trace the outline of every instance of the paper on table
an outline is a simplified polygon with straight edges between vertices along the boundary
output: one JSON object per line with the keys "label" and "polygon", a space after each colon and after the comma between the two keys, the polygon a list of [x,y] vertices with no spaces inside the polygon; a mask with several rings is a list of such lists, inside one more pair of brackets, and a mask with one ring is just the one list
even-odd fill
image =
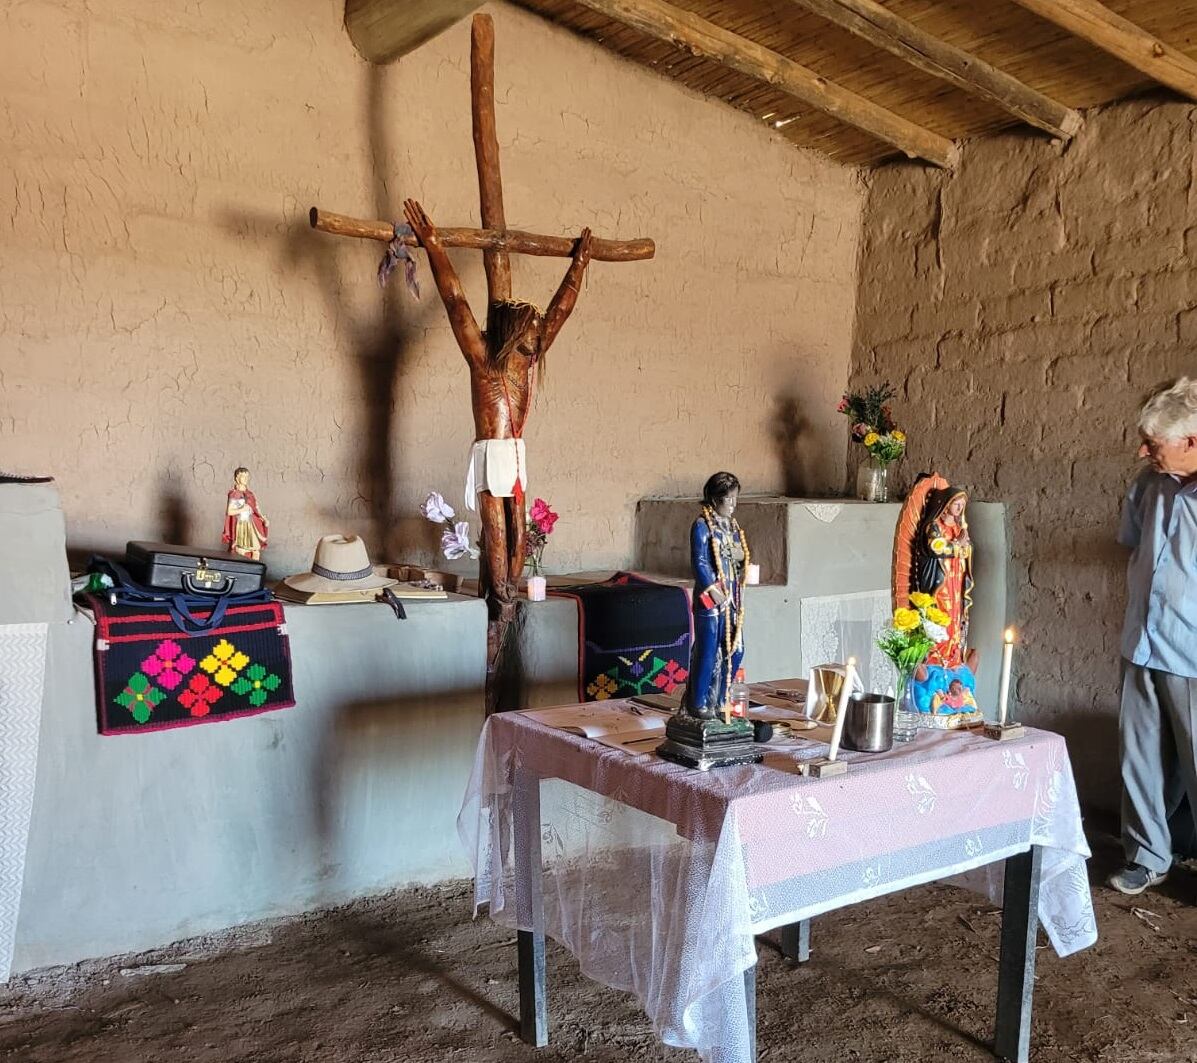
{"label": "paper on table", "polygon": [[593,741],[632,755],[650,755],[654,753],[664,738],[665,731],[663,723],[659,729],[648,731],[636,731],[595,737]]}
{"label": "paper on table", "polygon": [[671,714],[621,700],[597,702],[535,710],[524,710],[521,714],[538,723],[594,739],[653,731],[663,733],[665,725]]}
{"label": "paper on table", "polygon": [[750,708],[749,715],[751,719],[773,722],[800,722],[808,719],[801,707],[785,699],[767,695],[754,694]]}

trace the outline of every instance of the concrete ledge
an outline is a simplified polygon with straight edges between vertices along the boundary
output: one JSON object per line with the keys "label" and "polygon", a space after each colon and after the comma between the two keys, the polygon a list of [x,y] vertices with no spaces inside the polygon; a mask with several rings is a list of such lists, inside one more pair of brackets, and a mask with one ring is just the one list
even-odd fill
{"label": "concrete ledge", "polygon": [[92,663],[93,624],[83,616],[51,626],[36,789],[14,963],[14,971],[143,949],[250,921],[299,913],[405,884],[437,881],[469,873],[454,827],[484,715],[486,608],[477,598],[407,603],[409,619],[400,623],[383,605],[287,607],[297,706],[249,718],[143,735],[101,737],[96,731]]}

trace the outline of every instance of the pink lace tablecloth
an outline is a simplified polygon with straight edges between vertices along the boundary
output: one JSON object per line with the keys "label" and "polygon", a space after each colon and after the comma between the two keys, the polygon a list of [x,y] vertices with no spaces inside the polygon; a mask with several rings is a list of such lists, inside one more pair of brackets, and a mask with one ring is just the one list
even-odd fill
{"label": "pink lace tablecloth", "polygon": [[520,929],[514,897],[532,883],[520,880],[512,842],[530,780],[538,778],[546,933],[573,951],[587,977],[637,994],[662,1041],[698,1050],[705,1059],[749,1060],[750,1047],[743,973],[756,962],[754,934],[917,884],[950,877],[1001,902],[1002,860],[1035,845],[1043,848],[1039,917],[1057,953],[1065,956],[1096,941],[1096,929],[1085,867],[1089,854],[1064,739],[1032,728],[1020,741],[997,743],[974,733],[925,732],[887,755],[844,754],[852,766],[846,775],[816,781],[796,774],[797,762],[826,751],[817,741],[770,750],[764,764],[698,772],[649,756],[633,756],[510,713],[491,717],[484,728],[457,827],[475,870],[475,906],[488,905],[492,919]]}

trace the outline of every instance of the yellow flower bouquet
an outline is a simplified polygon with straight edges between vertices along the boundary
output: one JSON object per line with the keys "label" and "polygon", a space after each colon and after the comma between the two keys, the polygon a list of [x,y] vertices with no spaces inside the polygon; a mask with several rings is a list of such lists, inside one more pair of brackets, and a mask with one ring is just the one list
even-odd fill
{"label": "yellow flower bouquet", "polygon": [[895,425],[888,401],[896,395],[895,388],[886,383],[857,392],[845,393],[839,404],[838,412],[848,416],[852,425],[851,434],[854,441],[860,443],[877,462],[887,465],[903,457],[906,445],[906,434]]}
{"label": "yellow flower bouquet", "polygon": [[928,594],[916,592],[909,596],[910,607],[895,608],[890,624],[877,639],[877,645],[893,664],[898,674],[897,702],[901,705],[912,676],[936,644],[947,638],[948,615],[934,605],[934,599]]}

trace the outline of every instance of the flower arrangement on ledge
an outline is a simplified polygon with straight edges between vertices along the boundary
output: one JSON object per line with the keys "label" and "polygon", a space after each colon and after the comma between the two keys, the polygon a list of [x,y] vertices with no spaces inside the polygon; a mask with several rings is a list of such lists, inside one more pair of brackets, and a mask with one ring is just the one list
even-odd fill
{"label": "flower arrangement on ledge", "polygon": [[542,576],[543,553],[549,537],[559,516],[543,498],[535,498],[529,512],[526,531],[527,563],[533,576]]}
{"label": "flower arrangement on ledge", "polygon": [[895,424],[888,401],[896,395],[895,390],[888,382],[878,386],[872,386],[861,392],[845,393],[837,408],[838,412],[849,417],[852,423],[851,435],[854,441],[863,445],[870,455],[882,464],[888,465],[902,457],[905,451],[906,435]]}
{"label": "flower arrangement on ledge", "polygon": [[883,502],[888,500],[887,467],[900,459],[906,450],[906,435],[895,424],[888,401],[896,395],[895,389],[888,382],[857,392],[845,393],[837,408],[838,412],[848,417],[852,423],[851,434],[853,441],[863,446],[871,460],[861,465],[857,480],[857,496],[866,501]]}

